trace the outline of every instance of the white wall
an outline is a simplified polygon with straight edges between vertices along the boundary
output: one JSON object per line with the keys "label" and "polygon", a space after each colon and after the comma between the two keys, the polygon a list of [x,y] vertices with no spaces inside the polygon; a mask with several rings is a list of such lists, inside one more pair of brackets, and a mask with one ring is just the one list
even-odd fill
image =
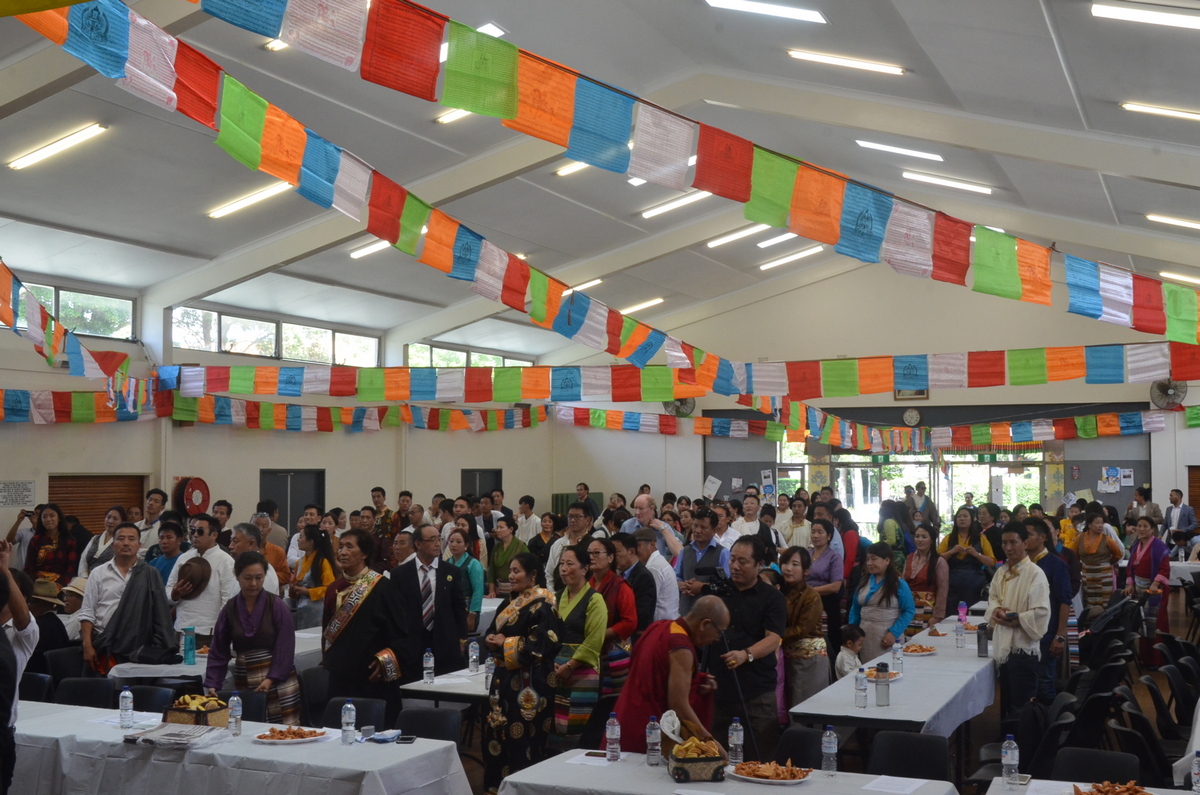
{"label": "white wall", "polygon": [[1150,453],[1152,476],[1152,491],[1156,502],[1165,506],[1170,489],[1179,488],[1188,500],[1188,466],[1200,466],[1200,428],[1187,428],[1184,414],[1180,412],[1166,412],[1166,431],[1150,435]]}

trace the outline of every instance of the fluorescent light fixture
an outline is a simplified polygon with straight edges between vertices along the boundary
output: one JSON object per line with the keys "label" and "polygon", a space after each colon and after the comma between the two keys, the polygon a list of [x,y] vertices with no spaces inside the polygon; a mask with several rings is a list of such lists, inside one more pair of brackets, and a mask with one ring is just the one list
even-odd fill
{"label": "fluorescent light fixture", "polygon": [[602,279],[597,278],[571,288],[569,288],[563,292],[563,295],[567,295],[577,291],[581,291],[598,285],[602,283]]}
{"label": "fluorescent light fixture", "polygon": [[1149,221],[1177,226],[1183,227],[1191,229],[1200,230],[1200,222],[1178,218],[1153,214],[1148,214],[1144,217]]}
{"label": "fluorescent light fixture", "polygon": [[426,234],[428,231],[428,227],[427,225],[423,225],[421,232],[421,234]]}
{"label": "fluorescent light fixture", "polygon": [[643,212],[641,217],[648,219],[696,202],[712,195],[709,191],[695,191],[665,204],[660,205]]}
{"label": "fluorescent light fixture", "polygon": [[449,42],[444,42],[440,45],[439,56],[439,61],[443,63],[447,61],[448,57],[448,52]]}
{"label": "fluorescent light fixture", "polygon": [[768,224],[757,224],[734,232],[729,234],[712,240],[707,243],[707,247],[714,248],[743,238],[771,228]]}
{"label": "fluorescent light fixture", "polygon": [[815,23],[826,24],[827,20],[819,11],[748,0],[706,0],[709,6],[716,8],[753,13]]}
{"label": "fluorescent light fixture", "polygon": [[577,161],[558,169],[555,173],[559,176],[566,176],[580,171],[589,167],[587,163]]}
{"label": "fluorescent light fixture", "polygon": [[378,240],[370,244],[361,248],[351,251],[350,255],[352,259],[359,259],[390,247],[390,243],[386,240]]}
{"label": "fluorescent light fixture", "polygon": [[507,33],[505,31],[493,22],[489,22],[475,29],[479,32],[498,38],[502,37]]}
{"label": "fluorescent light fixture", "polygon": [[1200,278],[1192,277],[1170,272],[1160,272],[1159,275],[1164,278],[1195,284],[1200,284]]}
{"label": "fluorescent light fixture", "polygon": [[867,61],[826,54],[799,50],[789,50],[789,55],[795,59],[832,65],[902,76],[905,72],[904,68],[896,65]]}
{"label": "fluorescent light fixture", "polygon": [[226,216],[286,191],[292,187],[289,183],[281,181],[267,188],[251,194],[219,208],[209,213],[209,217],[215,219]]}
{"label": "fluorescent light fixture", "polygon": [[824,246],[820,245],[816,245],[807,249],[802,250],[778,259],[769,262],[760,266],[760,270],[768,270],[818,253],[824,250]]}
{"label": "fluorescent light fixture", "polygon": [[272,39],[263,45],[265,50],[276,52],[288,48],[289,45],[285,42],[279,39]]}
{"label": "fluorescent light fixture", "polygon": [[1003,234],[1005,233],[1005,229],[996,227],[988,226],[985,225],[985,228],[989,229],[998,233]]}
{"label": "fluorescent light fixture", "polygon": [[1094,2],[1091,7],[1092,15],[1101,18],[1200,30],[1200,13],[1182,8],[1174,8],[1168,12],[1161,6],[1150,6],[1138,3],[1118,2],[1114,0],[1105,0],[1105,2]]}
{"label": "fluorescent light fixture", "polygon": [[641,178],[633,177],[628,180],[629,184],[636,187],[641,185],[646,184],[647,181]]}
{"label": "fluorescent light fixture", "polygon": [[621,314],[627,315],[665,302],[662,297],[658,297],[621,310]]}
{"label": "fluorescent light fixture", "polygon": [[522,261],[527,260],[527,255],[522,253],[517,253],[513,255],[515,256]]}
{"label": "fluorescent light fixture", "polygon": [[469,111],[459,109],[455,109],[436,117],[436,122],[444,124],[448,124],[466,117],[473,114]]}
{"label": "fluorescent light fixture", "polygon": [[688,166],[693,166],[695,165],[697,161],[697,157],[696,155],[692,155],[691,157],[690,155],[688,162]]}
{"label": "fluorescent light fixture", "polygon": [[1200,121],[1200,113],[1169,108],[1145,105],[1137,103],[1121,103],[1122,108],[1129,111],[1165,116],[1194,121]]}
{"label": "fluorescent light fixture", "polygon": [[903,178],[911,180],[989,195],[992,193],[992,188],[985,186],[948,179],[920,173],[904,171],[902,174]]}
{"label": "fluorescent light fixture", "polygon": [[99,124],[93,124],[67,136],[8,163],[10,168],[20,170],[64,151],[100,134],[107,129]]}
{"label": "fluorescent light fixture", "polygon": [[773,237],[758,243],[757,246],[760,248],[766,248],[794,238],[798,236],[797,234],[791,232]]}
{"label": "fluorescent light fixture", "polygon": [[941,162],[945,159],[941,155],[914,150],[861,140],[855,141],[860,147],[902,155]]}

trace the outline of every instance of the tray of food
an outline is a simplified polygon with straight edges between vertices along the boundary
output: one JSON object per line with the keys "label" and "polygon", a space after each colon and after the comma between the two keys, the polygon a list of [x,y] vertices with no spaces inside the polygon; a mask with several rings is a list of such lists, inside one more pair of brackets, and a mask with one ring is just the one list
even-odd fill
{"label": "tray of food", "polygon": [[912,656],[916,657],[925,656],[936,654],[936,647],[918,644],[909,644],[903,647],[903,653],[907,656]]}
{"label": "tray of food", "polygon": [[[888,674],[889,681],[894,681],[903,677],[903,672],[889,671]],[[866,671],[867,678],[872,681],[876,679],[877,672],[875,668],[868,668]]]}
{"label": "tray of food", "polygon": [[727,777],[732,779],[757,784],[777,785],[796,785],[805,781],[812,772],[812,768],[801,768],[793,766],[790,759],[784,766],[777,763],[744,762],[736,765],[729,765],[725,770]]}
{"label": "tray of food", "polygon": [[1078,785],[1073,785],[1073,795],[1152,795],[1149,791],[1137,785],[1133,780],[1123,784],[1105,781],[1100,783],[1093,783],[1090,789],[1084,790]]}
{"label": "tray of food", "polygon": [[192,694],[179,697],[164,713],[163,722],[190,725],[227,727],[229,715],[227,703],[212,696]]}
{"label": "tray of food", "polygon": [[696,782],[723,781],[726,762],[720,747],[714,740],[702,741],[694,736],[685,741],[674,745],[667,754],[668,771],[677,783]]}
{"label": "tray of food", "polygon": [[276,727],[269,727],[267,732],[254,737],[253,742],[260,744],[277,745],[285,745],[317,742],[327,739],[331,736],[328,731],[307,729],[293,726],[280,728]]}
{"label": "tray of food", "polygon": [[964,628],[966,632],[977,632],[979,628],[977,624],[966,623]]}

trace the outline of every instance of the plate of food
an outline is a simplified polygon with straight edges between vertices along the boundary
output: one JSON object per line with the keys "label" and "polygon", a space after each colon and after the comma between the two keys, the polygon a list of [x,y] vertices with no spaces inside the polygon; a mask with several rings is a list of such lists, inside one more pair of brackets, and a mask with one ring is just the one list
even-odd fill
{"label": "plate of food", "polygon": [[965,628],[964,626],[966,632],[974,632],[978,631],[978,625],[969,623],[965,623]]}
{"label": "plate of food", "polygon": [[[903,672],[889,671],[889,681],[894,681],[903,677]],[[875,680],[877,672],[875,668],[867,668],[866,673],[869,680]]]}
{"label": "plate of food", "polygon": [[328,739],[332,736],[328,731],[320,731],[291,726],[292,727],[270,727],[266,733],[255,735],[253,742],[258,744],[277,745],[285,745],[317,742]]}
{"label": "plate of food", "polygon": [[1123,784],[1106,781],[1099,783],[1092,783],[1090,790],[1083,790],[1077,785],[1073,785],[1073,795],[1151,795],[1148,791],[1142,788],[1132,781]]}
{"label": "plate of food", "polygon": [[936,647],[918,644],[907,644],[903,649],[905,656],[921,657],[922,656],[930,656],[936,654]]}
{"label": "plate of food", "polygon": [[730,765],[726,767],[726,776],[732,779],[751,783],[782,786],[796,785],[805,781],[812,772],[812,768],[801,768],[793,766],[790,759],[784,766],[777,763],[743,762],[737,765]]}
{"label": "plate of food", "polygon": [[196,650],[196,656],[208,656],[210,652],[210,647],[206,645]]}

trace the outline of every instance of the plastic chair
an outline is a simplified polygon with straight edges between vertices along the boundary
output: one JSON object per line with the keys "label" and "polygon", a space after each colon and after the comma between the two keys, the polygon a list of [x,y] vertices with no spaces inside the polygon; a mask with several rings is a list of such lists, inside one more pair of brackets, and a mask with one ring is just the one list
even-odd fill
{"label": "plastic chair", "polygon": [[1095,748],[1099,746],[1104,734],[1104,720],[1109,717],[1114,699],[1112,691],[1101,693],[1094,693],[1088,696],[1076,713],[1076,722],[1064,741],[1064,747]]}
{"label": "plastic chair", "polygon": [[405,708],[400,711],[395,728],[405,735],[410,735],[425,739],[449,741],[458,744],[462,729],[462,716],[460,710],[445,708]]}
{"label": "plastic chair", "polygon": [[1145,739],[1156,767],[1161,771],[1170,772],[1173,763],[1189,751],[1188,741],[1176,741],[1168,744],[1161,741],[1156,737],[1150,719],[1131,705],[1125,703],[1122,707],[1122,713],[1132,730],[1142,735]]}
{"label": "plastic chair", "polygon": [[1179,656],[1175,650],[1162,643],[1157,643],[1152,647],[1161,654],[1166,664],[1179,665]]}
{"label": "plastic chair", "polygon": [[779,764],[786,764],[789,759],[794,766],[818,769],[822,761],[822,753],[821,746],[823,731],[819,729],[799,726],[790,727],[783,732],[777,744],[775,759]]}
{"label": "plastic chair", "polygon": [[60,681],[56,686],[54,703],[68,705],[91,707],[110,710],[114,707],[115,691],[112,682],[106,678],[86,677],[68,677]]}
{"label": "plastic chair", "polygon": [[[1048,778],[1055,758],[1061,748],[1066,735],[1074,725],[1076,720],[1075,715],[1069,712],[1063,712],[1057,720],[1048,727],[1031,758],[1027,754],[1022,757],[1030,759],[1027,767],[1024,761],[1019,766],[1021,770],[1036,778]],[[994,779],[1002,775],[1002,766],[999,761],[982,765],[966,779],[966,783],[974,785],[978,792],[989,785]]]}
{"label": "plastic chair", "polygon": [[[356,707],[356,721],[355,728],[360,729],[364,726],[373,726],[379,729],[386,725],[386,708],[387,704],[383,699],[361,698],[351,698],[350,700]],[[341,729],[341,710],[347,699],[334,698],[329,701],[325,707],[321,724],[323,728]]]}
{"label": "plastic chair", "polygon": [[1153,753],[1146,738],[1137,732],[1122,725],[1114,719],[1109,719],[1107,723],[1109,729],[1117,740],[1119,748],[1123,753],[1130,754],[1147,762],[1142,768],[1137,783],[1144,787],[1164,787],[1171,786],[1173,778],[1164,782],[1162,773],[1156,769],[1157,766],[1153,759]]}
{"label": "plastic chair", "polygon": [[1176,723],[1157,683],[1151,676],[1142,676],[1139,680],[1146,688],[1151,698],[1155,711],[1155,721],[1159,736],[1165,740],[1183,740],[1190,733],[1191,727]]}
{"label": "plastic chair", "polygon": [[48,674],[24,672],[19,684],[19,700],[35,702],[50,702],[53,689],[53,678]]}
{"label": "plastic chair", "polygon": [[130,687],[133,698],[134,711],[164,713],[173,703],[176,695],[172,689],[152,686],[139,685]]}
{"label": "plastic chair", "polygon": [[[243,721],[248,722],[267,723],[266,694],[252,691],[238,691],[239,696],[242,700],[242,713]],[[234,691],[233,690],[217,690],[217,697],[227,704]],[[340,727],[340,714],[338,727]]]}
{"label": "plastic chair", "polygon": [[1079,700],[1073,694],[1064,691],[1057,694],[1055,698],[1049,707],[1047,717],[1048,723],[1053,724],[1060,717],[1064,710],[1070,711],[1069,707]]}
{"label": "plastic chair", "polygon": [[1180,658],[1178,666],[1185,677],[1195,690],[1200,694],[1200,661],[1190,656],[1185,656]]}
{"label": "plastic chair", "polygon": [[1140,764],[1137,756],[1127,753],[1078,748],[1064,748],[1059,751],[1055,758],[1050,778],[1055,781],[1098,781],[1125,782],[1138,780],[1141,775]]}
{"label": "plastic chair", "polygon": [[63,680],[67,678],[77,678],[84,675],[84,666],[82,649],[78,647],[69,647],[45,652],[48,673],[52,678],[55,688]]}
{"label": "plastic chair", "polygon": [[301,693],[301,701],[302,723],[307,726],[317,727],[327,705],[329,701],[328,691],[329,675],[326,669],[319,667],[312,667],[299,672],[298,677]]}
{"label": "plastic chair", "polygon": [[1197,700],[1197,696],[1195,691],[1186,681],[1179,669],[1171,664],[1161,666],[1160,671],[1167,679],[1171,692],[1171,697],[1168,703],[1173,705],[1176,716],[1194,716]]}
{"label": "plastic chair", "polygon": [[1114,695],[1118,701],[1118,705],[1127,703],[1131,704],[1140,711],[1140,707],[1132,690],[1127,685],[1119,685],[1113,689]]}
{"label": "plastic chair", "polygon": [[872,775],[882,775],[933,780],[952,781],[948,739],[942,737],[908,732],[880,731],[875,737],[866,772]]}
{"label": "plastic chair", "polygon": [[1063,691],[1071,694],[1081,699],[1085,694],[1082,690],[1083,684],[1083,680],[1091,674],[1091,669],[1085,665],[1081,665],[1073,671],[1066,684]]}

